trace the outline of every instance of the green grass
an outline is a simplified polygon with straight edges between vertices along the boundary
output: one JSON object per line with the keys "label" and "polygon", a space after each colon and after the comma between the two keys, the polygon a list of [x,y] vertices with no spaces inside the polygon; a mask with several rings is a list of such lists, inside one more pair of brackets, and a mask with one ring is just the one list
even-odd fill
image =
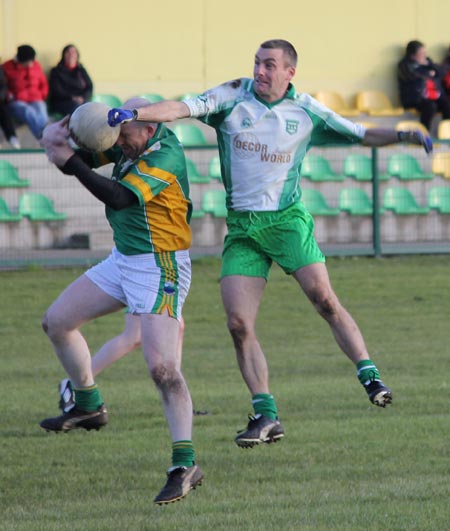
{"label": "green grass", "polygon": [[[262,304],[257,328],[271,368],[271,388],[276,397],[286,434],[282,442],[249,450],[238,449],[232,441],[236,430],[245,426],[251,400],[239,373],[219,296],[219,261],[212,259],[194,261],[192,290],[185,307],[184,371],[197,409],[208,409],[211,415],[194,418],[194,439],[198,460],[206,475],[204,485],[176,504],[160,508],[151,502],[164,482],[164,471],[170,464],[170,441],[159,400],[139,351],[129,355],[97,378],[110,412],[110,425],[98,432],[76,432],[58,435],[45,433],[37,424],[44,417],[56,413],[56,382],[64,375],[40,326],[40,317],[52,300],[82,270],[38,270],[0,273],[2,299],[0,314],[1,359],[0,492],[0,530],[25,530],[242,530],[361,531],[448,531],[450,524],[449,370],[449,256],[420,256],[378,259],[329,259],[328,266],[335,290],[359,324],[386,383],[394,389],[394,406],[384,411],[371,405],[357,380],[353,366],[338,349],[325,322],[320,319],[293,280],[274,267]],[[87,324],[84,331],[93,351],[123,328],[122,312]]]}

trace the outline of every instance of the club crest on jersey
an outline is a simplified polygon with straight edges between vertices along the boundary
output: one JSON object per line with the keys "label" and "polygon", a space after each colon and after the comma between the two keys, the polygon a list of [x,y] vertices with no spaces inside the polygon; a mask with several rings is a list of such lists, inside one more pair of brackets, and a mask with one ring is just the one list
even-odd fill
{"label": "club crest on jersey", "polygon": [[295,120],[286,120],[286,132],[291,135],[297,133],[298,129],[298,126],[299,122]]}
{"label": "club crest on jersey", "polygon": [[251,122],[250,118],[247,117],[242,120],[241,125],[242,128],[248,128],[252,126],[252,122]]}

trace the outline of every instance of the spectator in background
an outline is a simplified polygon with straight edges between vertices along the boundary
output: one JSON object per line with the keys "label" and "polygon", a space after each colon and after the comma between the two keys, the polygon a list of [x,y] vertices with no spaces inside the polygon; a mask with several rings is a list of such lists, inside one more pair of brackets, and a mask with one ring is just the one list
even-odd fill
{"label": "spectator in background", "polygon": [[443,85],[446,92],[448,98],[450,99],[450,46],[447,52],[447,54],[442,64],[443,72]]}
{"label": "spectator in background", "polygon": [[3,68],[7,83],[7,96],[8,106],[12,115],[20,122],[26,123],[36,139],[40,138],[42,131],[48,121],[48,116],[46,102],[48,94],[48,83],[41,66],[38,61],[35,60],[36,54],[35,50],[29,45],[22,45],[17,48],[17,54],[15,58],[4,63]]}
{"label": "spectator in background", "polygon": [[15,149],[20,149],[20,143],[17,137],[13,121],[8,109],[6,101],[7,95],[7,88],[6,81],[3,69],[0,64],[0,127],[3,131],[6,138],[11,146]]}
{"label": "spectator in background", "polygon": [[407,44],[405,56],[401,60],[398,65],[398,77],[401,103],[406,108],[416,108],[420,113],[420,121],[429,131],[434,116],[437,112],[441,112],[444,119],[450,119],[450,104],[447,95],[443,89],[442,80],[443,73],[442,69],[431,60],[427,55],[425,46],[422,42],[415,40]]}
{"label": "spectator in background", "polygon": [[93,86],[91,79],[86,70],[79,61],[79,53],[77,48],[73,44],[69,44],[63,48],[61,59],[57,65],[51,70],[49,78],[49,107],[51,112],[58,113],[64,115],[72,113],[78,106],[91,100],[92,96]]}

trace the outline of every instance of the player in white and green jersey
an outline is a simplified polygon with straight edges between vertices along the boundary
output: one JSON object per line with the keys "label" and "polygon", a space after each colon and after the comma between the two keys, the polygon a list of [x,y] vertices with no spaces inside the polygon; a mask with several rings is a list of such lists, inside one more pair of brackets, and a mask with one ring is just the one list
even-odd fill
{"label": "player in white and green jersey", "polygon": [[[170,503],[184,497],[203,480],[202,470],[196,465],[192,434],[192,400],[181,370],[177,349],[182,308],[191,282],[191,264],[188,250],[191,242],[190,220],[191,206],[185,157],[181,145],[175,135],[163,125],[155,123],[136,123],[123,125],[114,149],[102,154],[75,152],[68,143],[67,118],[45,129],[42,143],[50,160],[66,174],[73,175],[96,197],[106,205],[106,214],[113,231],[115,246],[107,258],[87,271],[64,290],[47,311],[43,319],[43,326],[75,390],[75,406],[58,417],[44,419],[39,425],[48,431],[67,431],[78,428],[99,429],[108,422],[108,413],[94,379],[89,349],[80,330],[84,323],[127,306],[130,312],[140,317],[142,349],[152,378],[160,393],[172,441],[172,463],[165,485],[154,501],[158,504]],[[102,176],[91,168],[114,161],[112,180]],[[147,105],[147,99],[133,98],[124,104],[125,109]]]}
{"label": "player in white and green jersey", "polygon": [[305,155],[310,147],[325,144],[362,144],[368,146],[381,146],[404,141],[421,145],[428,153],[432,148],[431,140],[418,131],[400,132],[389,129],[366,129],[342,118],[307,95],[297,93],[291,83],[296,71],[297,53],[289,42],[279,39],[263,42],[255,54],[253,79],[241,78],[208,90],[198,97],[181,102],[167,101],[130,111],[113,108],[109,113],[109,122],[112,126],[134,120],[164,122],[193,116],[216,128],[223,180],[227,194],[228,232],[224,243],[221,285],[222,297],[241,372],[251,394],[255,414],[245,429],[234,439],[240,447],[252,447],[257,444],[275,442],[284,436],[274,398],[270,392],[267,362],[256,335],[255,324],[259,306],[271,265],[275,261],[289,274],[293,276],[320,314],[329,324],[340,348],[356,366],[359,379],[374,404],[384,407],[392,401],[392,392],[382,382],[377,368],[371,360],[361,333],[354,320],[341,304],[331,286],[324,258],[314,238],[312,218],[301,201],[300,170]]}

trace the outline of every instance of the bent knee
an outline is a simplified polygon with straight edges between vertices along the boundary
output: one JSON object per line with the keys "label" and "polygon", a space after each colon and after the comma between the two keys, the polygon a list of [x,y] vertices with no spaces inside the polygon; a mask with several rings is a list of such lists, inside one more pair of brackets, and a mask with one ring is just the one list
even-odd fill
{"label": "bent knee", "polygon": [[340,303],[336,295],[332,292],[322,292],[314,295],[312,301],[317,310],[320,315],[326,319],[331,318],[339,313]]}
{"label": "bent knee", "polygon": [[180,374],[177,370],[174,365],[170,364],[171,365],[160,363],[150,368],[150,374],[156,386],[160,389],[175,391],[181,387],[182,382],[182,378]]}
{"label": "bent knee", "polygon": [[249,335],[251,331],[251,327],[249,325],[243,317],[237,314],[232,314],[228,316],[227,325],[230,333],[235,340],[242,340]]}

